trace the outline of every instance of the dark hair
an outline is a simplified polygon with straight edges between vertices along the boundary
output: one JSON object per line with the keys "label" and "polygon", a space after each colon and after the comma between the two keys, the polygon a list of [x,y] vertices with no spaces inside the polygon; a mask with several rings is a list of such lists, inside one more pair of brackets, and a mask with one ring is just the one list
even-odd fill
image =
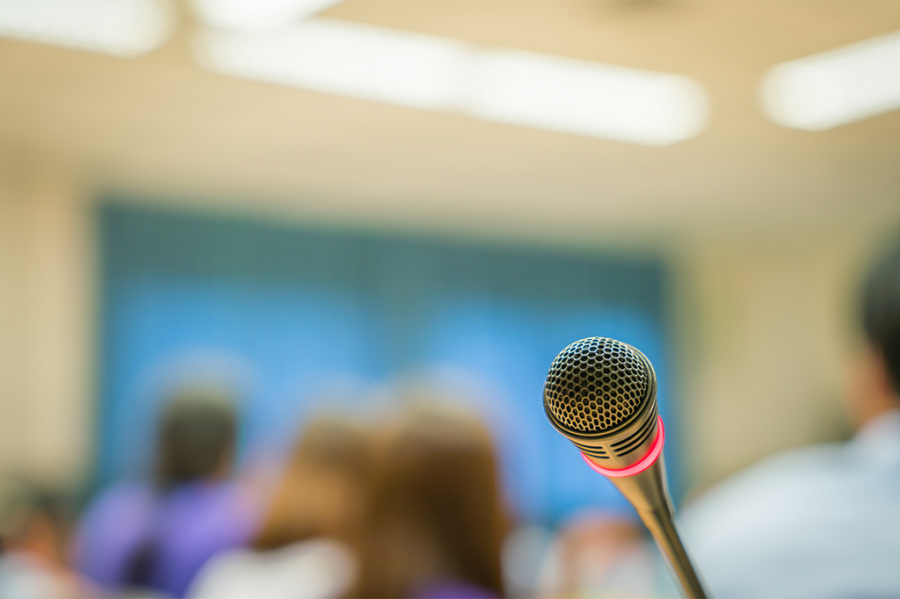
{"label": "dark hair", "polygon": [[415,409],[383,440],[373,489],[371,531],[361,552],[361,572],[352,596],[369,597],[408,597],[425,590],[423,586],[450,581],[477,586],[498,597],[504,596],[500,559],[501,545],[506,531],[507,521],[501,500],[495,454],[489,433],[482,423],[471,415],[430,409]]}
{"label": "dark hair", "polygon": [[0,481],[0,555],[10,546],[14,546],[35,533],[34,523],[44,524],[44,536],[48,528],[54,542],[60,545],[55,547],[44,545],[41,550],[59,551],[58,557],[62,557],[64,544],[73,518],[72,507],[68,497],[49,490],[27,478],[4,476]]}
{"label": "dark hair", "polygon": [[231,401],[221,395],[199,392],[187,392],[176,396],[165,408],[160,421],[157,454],[157,482],[162,488],[209,477],[219,472],[228,459],[234,447],[236,432],[236,416]]}
{"label": "dark hair", "polygon": [[869,342],[880,350],[884,358],[894,391],[900,394],[900,243],[898,243],[874,265],[866,280],[863,290],[863,317],[864,329]]}

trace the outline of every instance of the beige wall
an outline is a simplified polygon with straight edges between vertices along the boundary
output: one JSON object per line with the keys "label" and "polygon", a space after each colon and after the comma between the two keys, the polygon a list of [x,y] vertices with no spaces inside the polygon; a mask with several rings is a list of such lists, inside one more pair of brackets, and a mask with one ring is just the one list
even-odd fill
{"label": "beige wall", "polygon": [[676,311],[681,346],[676,361],[682,368],[683,419],[690,485],[698,489],[775,451],[809,443],[839,439],[851,433],[845,398],[850,363],[861,344],[856,324],[856,290],[878,236],[871,228],[773,238],[766,236],[692,244],[679,253],[678,305]]}
{"label": "beige wall", "polygon": [[0,467],[7,471],[25,474],[56,485],[74,484],[83,476],[91,448],[94,305],[94,238],[89,206],[77,179],[62,170],[36,169],[20,165],[0,164]]}

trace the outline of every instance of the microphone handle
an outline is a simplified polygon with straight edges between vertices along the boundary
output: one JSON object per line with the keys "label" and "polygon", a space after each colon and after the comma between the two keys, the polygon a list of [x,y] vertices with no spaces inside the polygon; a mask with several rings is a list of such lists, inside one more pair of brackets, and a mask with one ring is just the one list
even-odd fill
{"label": "microphone handle", "polygon": [[675,525],[671,510],[666,506],[650,509],[638,510],[638,515],[647,527],[677,580],[684,596],[689,598],[704,599],[708,597],[688,556]]}

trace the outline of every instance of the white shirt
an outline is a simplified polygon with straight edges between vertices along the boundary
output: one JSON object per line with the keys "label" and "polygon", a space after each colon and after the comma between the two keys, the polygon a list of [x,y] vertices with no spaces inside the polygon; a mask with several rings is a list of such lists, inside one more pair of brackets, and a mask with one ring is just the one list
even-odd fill
{"label": "white shirt", "polygon": [[892,410],[869,424],[848,443],[820,445],[788,452],[765,461],[710,491],[685,510],[682,525],[685,543],[710,592],[717,599],[746,597],[759,598],[800,597],[831,598],[900,597],[900,410]]}
{"label": "white shirt", "polygon": [[321,539],[297,543],[269,551],[239,550],[217,555],[204,566],[195,578],[186,595],[193,599],[328,599],[342,596],[355,578],[356,562],[350,551],[337,542]]}
{"label": "white shirt", "polygon": [[37,599],[74,597],[76,593],[74,588],[60,577],[40,559],[25,552],[14,552],[0,556],[0,599]]}

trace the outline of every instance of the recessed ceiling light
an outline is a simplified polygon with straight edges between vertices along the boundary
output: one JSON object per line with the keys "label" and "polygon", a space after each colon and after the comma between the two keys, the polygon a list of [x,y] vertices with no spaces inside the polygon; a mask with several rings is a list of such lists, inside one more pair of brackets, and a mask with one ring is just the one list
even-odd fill
{"label": "recessed ceiling light", "polygon": [[772,120],[786,127],[809,130],[825,130],[887,112],[900,108],[900,32],[893,33],[777,65],[765,75],[761,88],[762,103],[765,111]]}
{"label": "recessed ceiling light", "polygon": [[0,36],[8,37],[122,56],[137,56],[147,53],[163,44],[173,32],[174,19],[169,5],[158,0],[0,0]]}
{"label": "recessed ceiling light", "polygon": [[483,119],[647,145],[666,145],[693,137],[705,126],[708,101],[701,87],[688,77],[520,51],[482,49],[456,40],[316,17],[290,28],[263,35],[210,30],[198,32],[194,51],[204,67],[225,74],[423,109],[457,112]]}

